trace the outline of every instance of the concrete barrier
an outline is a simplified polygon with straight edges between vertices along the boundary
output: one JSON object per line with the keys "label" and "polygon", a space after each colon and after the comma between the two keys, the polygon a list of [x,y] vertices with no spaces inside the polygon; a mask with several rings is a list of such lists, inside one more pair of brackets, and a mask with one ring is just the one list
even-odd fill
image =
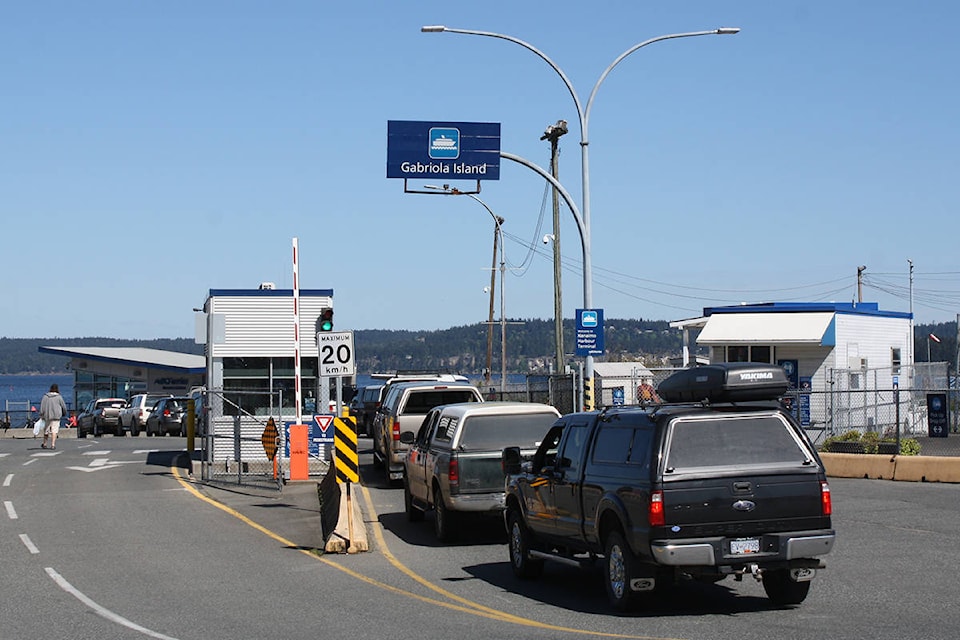
{"label": "concrete barrier", "polygon": [[820,454],[829,477],[880,479],[922,482],[960,483],[960,457],[922,456],[893,456],[887,455],[831,453],[825,452]]}
{"label": "concrete barrier", "polygon": [[868,454],[826,453],[819,454],[826,468],[827,475],[831,477],[881,479],[893,480],[895,476],[896,463],[898,456]]}
{"label": "concrete barrier", "polygon": [[895,480],[923,482],[935,482],[960,483],[960,458],[954,457],[924,456],[898,456],[894,476]]}

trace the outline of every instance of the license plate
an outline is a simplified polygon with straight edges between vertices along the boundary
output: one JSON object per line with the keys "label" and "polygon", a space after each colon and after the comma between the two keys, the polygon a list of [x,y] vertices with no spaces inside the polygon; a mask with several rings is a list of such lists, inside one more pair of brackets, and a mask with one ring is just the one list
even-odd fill
{"label": "license plate", "polygon": [[743,555],[757,553],[760,551],[760,542],[759,538],[746,538],[742,539],[735,539],[730,541],[730,552],[734,555]]}

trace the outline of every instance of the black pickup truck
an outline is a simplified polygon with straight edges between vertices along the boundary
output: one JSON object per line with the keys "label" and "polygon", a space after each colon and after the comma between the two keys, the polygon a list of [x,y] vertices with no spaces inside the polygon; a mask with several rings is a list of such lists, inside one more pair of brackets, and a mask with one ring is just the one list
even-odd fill
{"label": "black pickup truck", "polygon": [[512,570],[519,578],[538,578],[547,558],[585,566],[603,556],[606,590],[613,607],[626,611],[642,600],[642,595],[688,577],[714,583],[732,575],[738,581],[748,574],[761,581],[770,601],[782,606],[802,603],[824,555],[831,551],[836,536],[831,523],[831,497],[822,462],[800,426],[778,401],[789,385],[780,366],[748,363],[702,366],[676,373],[658,386],[661,402],[654,405],[609,407],[599,411],[564,415],[548,432],[531,460],[524,461],[516,448],[503,449],[502,463],[507,474],[505,516]]}

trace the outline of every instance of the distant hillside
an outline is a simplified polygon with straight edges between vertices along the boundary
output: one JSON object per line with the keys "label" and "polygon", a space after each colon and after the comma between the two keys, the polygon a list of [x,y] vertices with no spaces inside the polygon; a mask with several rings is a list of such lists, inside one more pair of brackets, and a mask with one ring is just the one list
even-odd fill
{"label": "distant hillside", "polygon": [[[354,330],[357,369],[361,374],[402,369],[436,369],[478,374],[486,366],[487,324],[473,324],[432,331]],[[195,344],[192,338],[141,340],[122,340],[100,337],[82,338],[24,339],[0,338],[0,374],[66,372],[67,358],[38,352],[39,346],[138,347],[202,354],[204,346]],[[679,356],[681,349],[681,337],[678,331],[670,329],[667,321],[605,319],[605,361],[641,361],[650,366],[664,364],[667,358]],[[540,372],[548,370],[554,354],[552,320],[529,319],[525,320],[510,319],[506,328],[507,371],[513,373]],[[915,326],[916,358],[918,362],[926,361],[928,343],[931,361],[946,361],[955,364],[957,327],[955,322]],[[500,325],[495,323],[493,334],[493,366],[496,372],[500,367]],[[564,347],[568,354],[574,351],[574,327],[572,319],[564,324]],[[927,340],[930,334],[936,335],[941,341]]]}

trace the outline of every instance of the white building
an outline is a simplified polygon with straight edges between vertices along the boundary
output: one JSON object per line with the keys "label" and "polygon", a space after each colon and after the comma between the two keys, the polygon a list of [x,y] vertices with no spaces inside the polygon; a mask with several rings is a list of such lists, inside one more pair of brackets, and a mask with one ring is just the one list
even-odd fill
{"label": "white building", "polygon": [[[783,365],[798,395],[798,416],[805,425],[827,424],[832,431],[850,427],[872,428],[890,424],[894,418],[887,411],[893,404],[893,388],[907,389],[912,386],[913,359],[912,346],[912,314],[879,310],[877,303],[816,303],[788,302],[706,308],[702,317],[671,322],[671,326],[683,331],[684,364],[689,363],[690,344],[710,347],[710,363],[735,362],[763,362]],[[808,392],[825,395],[812,403]]]}

